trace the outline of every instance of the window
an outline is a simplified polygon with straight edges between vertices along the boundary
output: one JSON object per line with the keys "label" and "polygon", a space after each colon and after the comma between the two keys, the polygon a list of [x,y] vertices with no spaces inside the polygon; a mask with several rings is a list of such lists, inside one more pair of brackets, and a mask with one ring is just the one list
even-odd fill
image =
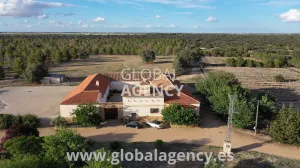
{"label": "window", "polygon": [[159,109],[157,108],[151,108],[150,111],[150,113],[159,113]]}

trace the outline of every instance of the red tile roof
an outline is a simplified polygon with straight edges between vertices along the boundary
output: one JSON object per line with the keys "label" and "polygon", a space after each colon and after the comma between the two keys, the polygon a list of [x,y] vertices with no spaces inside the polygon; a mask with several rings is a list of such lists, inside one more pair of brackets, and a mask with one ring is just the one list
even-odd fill
{"label": "red tile roof", "polygon": [[[101,97],[103,98],[106,91],[109,86],[110,82],[104,75],[99,74],[96,74],[88,76],[79,86],[78,86],[60,103],[65,105],[70,104],[79,104],[92,103],[96,103],[98,100],[99,92],[101,93]],[[96,85],[97,81],[99,81],[99,86]]]}
{"label": "red tile roof", "polygon": [[165,93],[164,100],[166,104],[168,104],[177,103],[183,105],[200,104],[200,102],[196,99],[186,94],[187,93],[180,92],[180,94],[175,90],[171,91],[173,92],[169,91],[170,94],[173,93],[173,96],[167,96]]}

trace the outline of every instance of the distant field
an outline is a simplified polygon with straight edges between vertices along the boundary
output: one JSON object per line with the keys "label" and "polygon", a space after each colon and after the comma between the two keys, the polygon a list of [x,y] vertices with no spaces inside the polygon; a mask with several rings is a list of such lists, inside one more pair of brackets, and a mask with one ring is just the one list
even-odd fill
{"label": "distant field", "polygon": [[69,62],[58,65],[54,67],[50,68],[49,73],[55,73],[64,74],[70,77],[85,77],[91,74],[99,73],[120,72],[126,68],[135,69],[136,71],[144,69],[160,69],[164,72],[168,68],[171,72],[172,64],[174,56],[157,56],[155,62],[151,64],[147,64],[142,62],[140,56],[132,55],[92,55],[89,59],[85,60],[73,60]]}

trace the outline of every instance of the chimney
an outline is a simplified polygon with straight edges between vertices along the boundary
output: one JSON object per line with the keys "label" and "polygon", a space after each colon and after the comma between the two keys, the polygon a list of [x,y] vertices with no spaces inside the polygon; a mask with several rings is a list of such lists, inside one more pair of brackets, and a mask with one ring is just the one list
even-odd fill
{"label": "chimney", "polygon": [[100,87],[99,86],[99,81],[97,80],[96,82],[96,86]]}

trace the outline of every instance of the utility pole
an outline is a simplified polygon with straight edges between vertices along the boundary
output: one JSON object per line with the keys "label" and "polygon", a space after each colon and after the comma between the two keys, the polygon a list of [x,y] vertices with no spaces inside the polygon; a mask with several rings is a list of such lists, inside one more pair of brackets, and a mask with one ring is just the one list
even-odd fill
{"label": "utility pole", "polygon": [[231,141],[232,125],[232,118],[233,114],[235,111],[234,101],[234,97],[233,95],[229,95],[229,102],[230,100],[229,107],[228,120],[228,124],[226,132],[226,138],[223,145],[223,152],[228,155],[231,153]]}
{"label": "utility pole", "polygon": [[258,99],[257,103],[257,107],[256,116],[256,123],[254,128],[255,132],[255,135],[257,135],[257,130],[258,120],[259,106],[260,103]]}

